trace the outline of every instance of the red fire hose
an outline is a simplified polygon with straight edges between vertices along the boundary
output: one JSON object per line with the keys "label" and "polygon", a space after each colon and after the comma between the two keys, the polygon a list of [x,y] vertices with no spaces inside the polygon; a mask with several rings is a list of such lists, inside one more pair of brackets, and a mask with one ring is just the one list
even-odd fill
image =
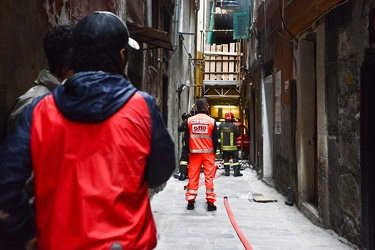
{"label": "red fire hose", "polygon": [[224,204],[228,214],[230,220],[236,232],[240,239],[246,250],[252,250],[252,248],[251,246],[248,242],[246,238],[243,234],[241,230],[237,224],[234,217],[228,202],[228,198],[226,197],[224,197]]}
{"label": "red fire hose", "polygon": [[[228,202],[228,198],[226,197],[224,197],[224,204],[228,214],[228,216],[236,232],[240,239],[246,250],[252,250],[252,248],[251,246],[244,235],[243,234],[241,230],[237,224]],[[201,183],[200,181],[199,187],[204,185],[205,183],[203,180]],[[216,178],[223,175],[223,174],[214,177]],[[188,186],[184,186],[184,189],[188,188],[186,187]]]}

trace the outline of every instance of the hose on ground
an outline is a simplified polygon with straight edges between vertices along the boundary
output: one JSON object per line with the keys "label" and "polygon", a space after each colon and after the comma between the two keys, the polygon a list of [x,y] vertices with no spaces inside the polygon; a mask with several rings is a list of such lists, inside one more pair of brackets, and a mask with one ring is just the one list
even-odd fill
{"label": "hose on ground", "polygon": [[241,230],[237,224],[235,219],[228,202],[228,198],[226,197],[224,197],[224,204],[228,214],[229,220],[230,218],[231,223],[240,239],[246,250],[252,250],[252,248],[251,246],[244,235]]}

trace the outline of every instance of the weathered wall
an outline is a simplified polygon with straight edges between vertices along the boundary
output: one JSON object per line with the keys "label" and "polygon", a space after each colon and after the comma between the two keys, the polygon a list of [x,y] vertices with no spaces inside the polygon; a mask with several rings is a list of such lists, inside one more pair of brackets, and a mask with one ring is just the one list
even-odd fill
{"label": "weathered wall", "polygon": [[289,186],[295,189],[292,184],[292,180],[293,176],[291,171],[292,167],[292,145],[293,147],[292,139],[291,114],[291,82],[293,79],[293,59],[291,49],[292,43],[284,41],[282,37],[276,36],[277,41],[275,41],[274,68],[274,74],[281,70],[281,105],[280,109],[281,115],[281,134],[274,134],[274,153],[273,157],[274,165],[274,176],[275,186],[281,193],[285,195]]}
{"label": "weathered wall", "polygon": [[40,70],[46,67],[46,60],[42,48],[42,38],[50,26],[47,19],[47,15],[41,1],[32,0],[22,4],[18,2],[10,0],[4,0],[1,5],[0,12],[0,41],[2,48],[0,51],[0,116],[0,142],[3,138],[6,130],[6,121],[7,111],[14,99],[31,87]]}
{"label": "weathered wall", "polygon": [[53,26],[57,24],[75,24],[79,19],[95,10],[107,10],[117,13],[120,8],[119,1],[115,0],[66,1],[62,0],[53,1],[49,0],[43,1],[30,0],[22,3],[10,0],[4,0],[1,5],[0,12],[0,40],[2,47],[0,51],[0,90],[0,143],[5,136],[7,111],[13,101],[20,95],[33,86],[34,81],[38,75],[40,70],[47,67],[47,63],[44,54],[42,44],[45,33]]}
{"label": "weathered wall", "polygon": [[[195,47],[195,35],[181,34],[180,36],[177,32],[176,40],[172,40],[175,46],[175,50],[171,56],[168,73],[170,85],[169,88],[169,99],[171,102],[169,114],[168,125],[173,132],[173,138],[175,138],[176,148],[176,157],[179,161],[181,150],[181,138],[177,130],[178,125],[182,122],[181,115],[185,112],[189,112],[192,104],[194,103],[195,70],[193,65],[194,61],[190,59],[195,57],[196,52]],[[180,18],[176,21],[178,32],[183,33],[195,33],[195,6],[194,1],[185,1],[179,0],[180,10],[179,8]],[[179,94],[178,96],[177,89],[180,84],[188,84],[180,96]]]}
{"label": "weathered wall", "polygon": [[[265,42],[266,53],[263,59],[265,63],[272,61],[273,65],[273,72],[282,71],[282,134],[274,136],[274,175],[275,187],[285,194],[286,187],[290,184],[293,156],[292,145],[293,133],[291,121],[292,109],[290,97],[286,96],[284,81],[293,79],[292,67],[295,62],[288,46],[293,39],[291,35],[299,37],[302,33],[315,33],[320,25],[325,25],[323,30],[318,31],[318,47],[324,47],[324,54],[317,52],[317,62],[322,64],[317,68],[325,70],[316,72],[319,89],[320,101],[325,101],[324,105],[318,103],[318,132],[324,132],[318,135],[318,157],[316,162],[318,170],[318,188],[319,216],[325,227],[330,228],[356,245],[360,247],[361,233],[361,210],[360,187],[361,179],[359,125],[360,109],[359,105],[360,95],[360,67],[363,61],[365,48],[368,47],[368,14],[375,1],[343,1],[339,0],[331,1],[289,1],[282,14],[285,22],[282,28],[280,19],[281,15],[277,8],[279,1],[269,0],[267,4],[267,11],[265,16],[262,5],[258,10],[257,29],[255,34],[261,43]],[[260,84],[261,80],[253,77],[255,87]],[[255,99],[255,109],[259,107]],[[254,76],[260,72],[254,70]],[[284,28],[288,28],[291,33],[287,32]],[[275,35],[280,39],[272,39]],[[255,61],[253,66],[258,66]],[[258,152],[261,157],[263,152]],[[297,169],[293,169],[294,175]]]}
{"label": "weathered wall", "polygon": [[329,15],[327,19],[327,26],[326,30],[327,34],[326,44],[327,48],[327,65],[328,93],[329,151],[330,187],[330,219],[332,228],[340,235],[344,235],[349,240],[358,245],[360,244],[361,222],[360,211],[361,206],[360,193],[360,179],[359,120],[360,112],[359,108],[360,92],[360,66],[362,63],[364,55],[364,49],[367,45],[367,35],[365,30],[362,25],[361,10],[361,5],[357,5],[348,4],[336,10]]}

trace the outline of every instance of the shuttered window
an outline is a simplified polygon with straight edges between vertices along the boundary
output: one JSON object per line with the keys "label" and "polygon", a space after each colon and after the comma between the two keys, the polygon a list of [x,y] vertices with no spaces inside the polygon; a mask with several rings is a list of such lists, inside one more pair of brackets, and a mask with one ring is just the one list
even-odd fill
{"label": "shuttered window", "polygon": [[244,39],[248,38],[248,31],[249,27],[248,22],[248,17],[247,12],[237,12],[234,14],[233,31],[233,39]]}
{"label": "shuttered window", "polygon": [[233,19],[233,39],[237,40],[238,39],[244,39],[249,38],[250,31],[249,33],[249,31],[252,19],[251,17],[253,1],[245,0],[238,0],[239,4],[241,5],[241,9],[236,11],[235,11]]}

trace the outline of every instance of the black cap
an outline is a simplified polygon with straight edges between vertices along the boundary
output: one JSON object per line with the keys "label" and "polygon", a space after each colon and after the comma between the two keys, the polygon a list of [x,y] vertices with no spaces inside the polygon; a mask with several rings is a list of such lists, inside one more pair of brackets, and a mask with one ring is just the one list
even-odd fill
{"label": "black cap", "polygon": [[139,44],[133,39],[129,37],[129,32],[125,23],[116,15],[110,12],[104,11],[97,11],[84,17],[77,23],[73,29],[73,36],[76,46],[80,46],[87,47],[91,46],[102,49],[120,49],[129,46],[134,49],[139,50]]}

